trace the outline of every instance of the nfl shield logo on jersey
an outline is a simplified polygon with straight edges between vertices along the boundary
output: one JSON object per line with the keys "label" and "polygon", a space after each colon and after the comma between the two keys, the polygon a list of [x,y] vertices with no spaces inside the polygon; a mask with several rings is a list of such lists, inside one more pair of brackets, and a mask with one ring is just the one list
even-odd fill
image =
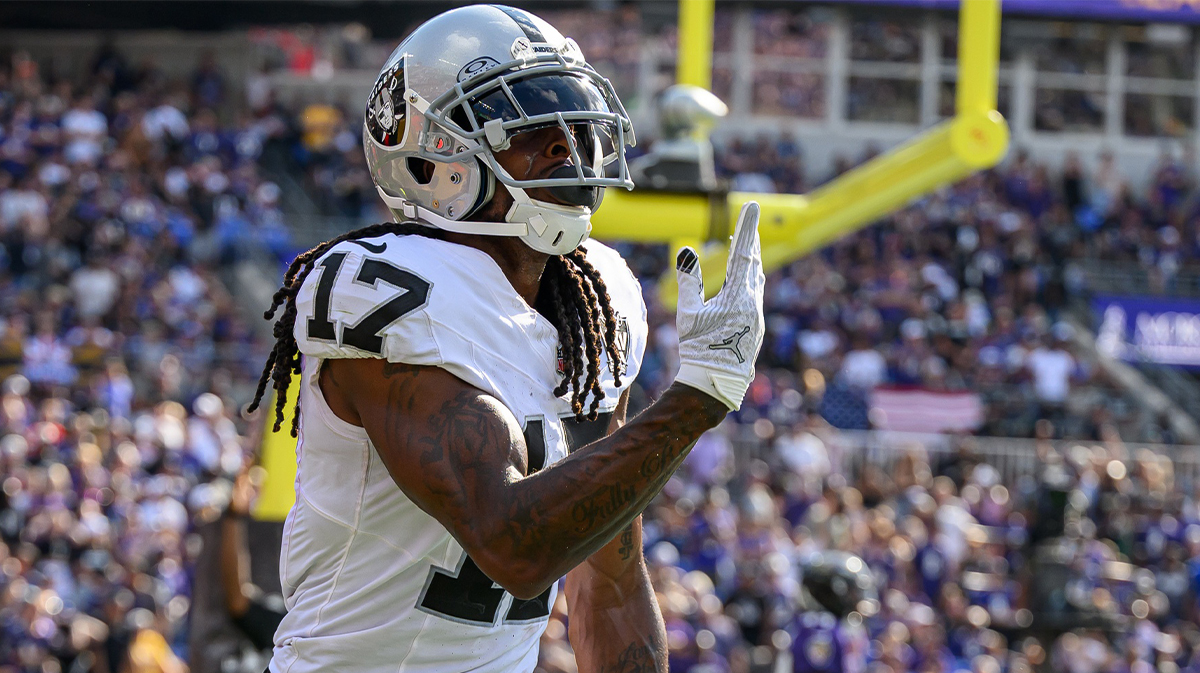
{"label": "nfl shield logo on jersey", "polygon": [[625,371],[629,355],[628,351],[630,346],[630,333],[628,320],[623,316],[618,313],[617,318],[618,324],[615,335],[613,348],[619,357],[619,362],[610,362],[609,367],[610,371],[614,376],[618,376]]}

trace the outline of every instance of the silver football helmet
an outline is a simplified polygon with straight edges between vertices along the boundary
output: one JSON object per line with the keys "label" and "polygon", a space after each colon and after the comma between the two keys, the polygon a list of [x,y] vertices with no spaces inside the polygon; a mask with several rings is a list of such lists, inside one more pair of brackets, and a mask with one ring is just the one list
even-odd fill
{"label": "silver football helmet", "polygon": [[[577,44],[531,12],[499,5],[476,5],[449,10],[422,24],[397,47],[381,70],[366,106],[363,138],[367,160],[379,195],[398,220],[412,220],[453,232],[521,237],[531,248],[547,254],[564,254],[576,248],[591,233],[590,219],[606,187],[633,188],[623,150],[636,142],[632,124],[610,83],[587,64]],[[494,153],[509,148],[512,135],[549,126],[560,127],[570,146],[571,162],[538,179],[515,179],[497,161]],[[493,198],[498,180],[515,200],[503,222],[472,221],[470,217]],[[525,190],[545,187],[561,204],[532,199]]]}

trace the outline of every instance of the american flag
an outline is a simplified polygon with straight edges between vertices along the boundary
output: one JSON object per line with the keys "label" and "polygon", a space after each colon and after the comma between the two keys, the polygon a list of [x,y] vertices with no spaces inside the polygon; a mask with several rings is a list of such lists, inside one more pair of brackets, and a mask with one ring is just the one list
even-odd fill
{"label": "american flag", "polygon": [[971,392],[940,392],[914,388],[876,388],[869,395],[869,417],[873,427],[878,429],[907,432],[953,432],[972,431],[978,429],[984,420],[983,404],[978,394]]}

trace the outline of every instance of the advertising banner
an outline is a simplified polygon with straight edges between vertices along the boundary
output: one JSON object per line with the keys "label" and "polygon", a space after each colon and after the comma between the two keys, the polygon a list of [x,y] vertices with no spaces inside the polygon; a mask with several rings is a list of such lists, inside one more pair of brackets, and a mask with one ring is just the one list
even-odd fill
{"label": "advertising banner", "polygon": [[1200,367],[1200,300],[1156,297],[1131,297],[1097,296],[1092,303],[1098,322],[1096,346],[1101,353],[1130,362],[1146,362],[1187,367]]}

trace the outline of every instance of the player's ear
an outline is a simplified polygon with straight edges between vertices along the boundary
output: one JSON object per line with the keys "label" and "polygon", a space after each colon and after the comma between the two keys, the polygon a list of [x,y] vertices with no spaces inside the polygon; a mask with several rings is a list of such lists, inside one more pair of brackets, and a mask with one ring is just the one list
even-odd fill
{"label": "player's ear", "polygon": [[407,157],[407,164],[408,169],[418,183],[424,185],[428,184],[432,179],[435,167],[433,162],[417,157]]}

